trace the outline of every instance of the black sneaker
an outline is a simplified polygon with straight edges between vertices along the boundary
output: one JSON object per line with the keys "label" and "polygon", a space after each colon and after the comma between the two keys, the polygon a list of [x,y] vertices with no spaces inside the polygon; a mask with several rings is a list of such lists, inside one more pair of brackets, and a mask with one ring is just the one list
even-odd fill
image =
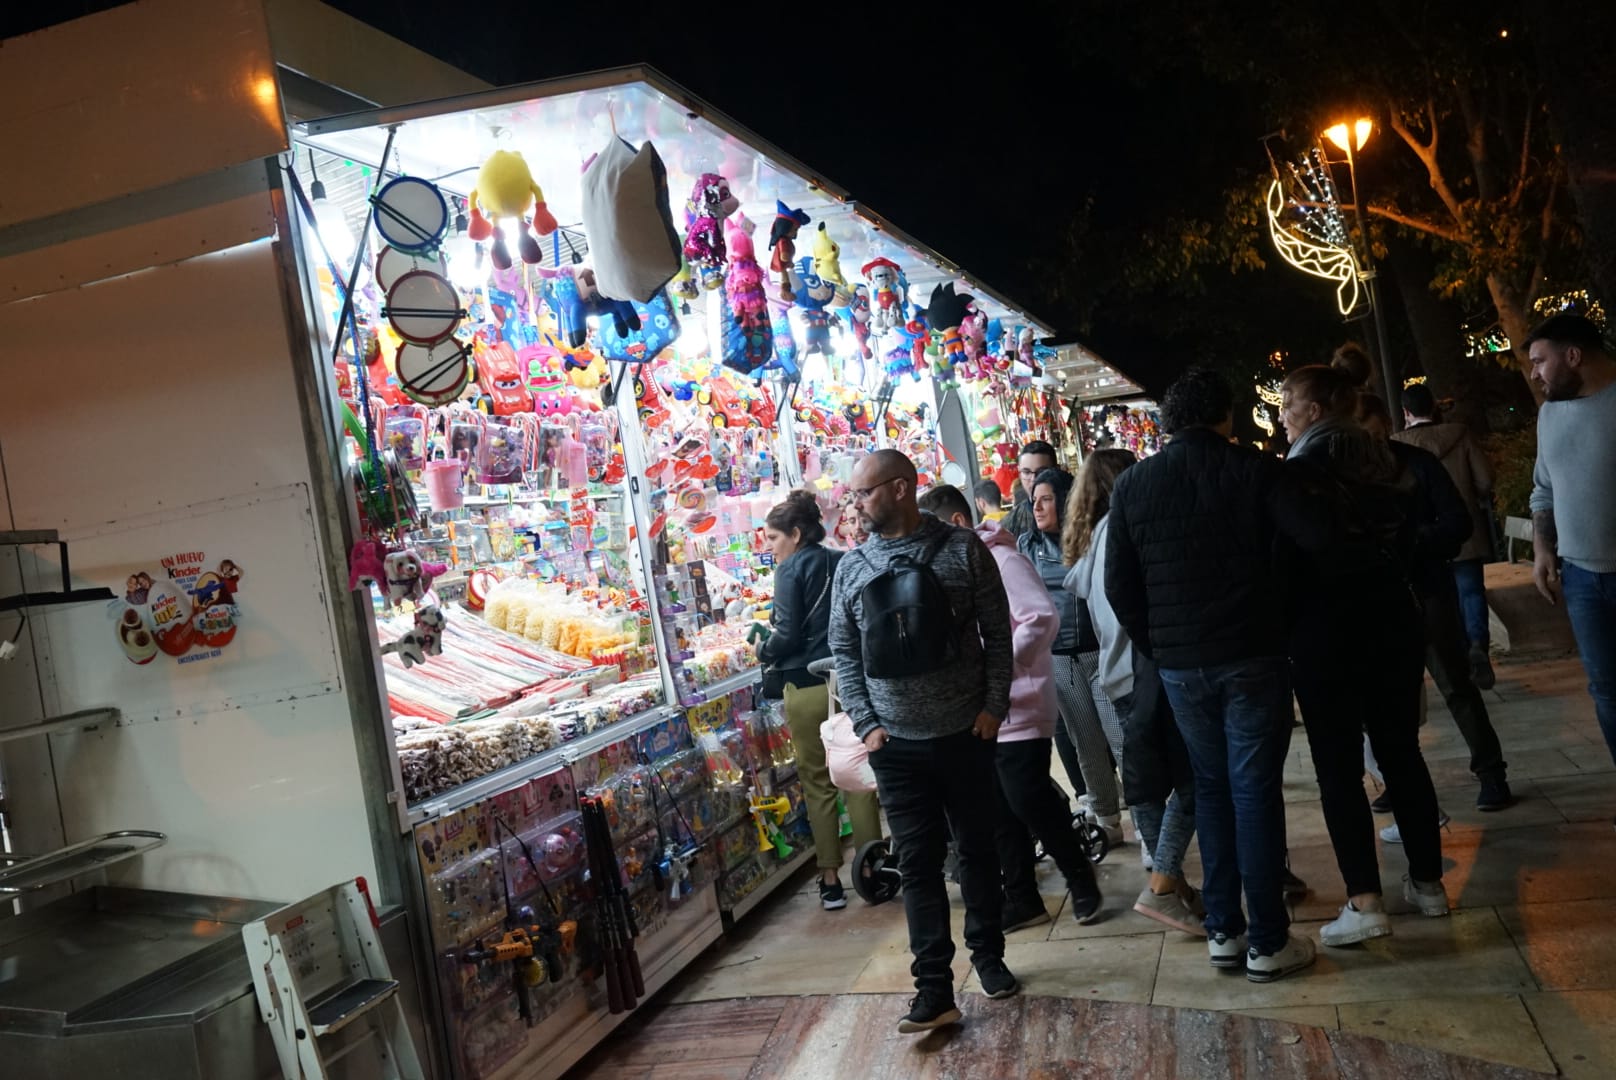
{"label": "black sneaker", "polygon": [[1002,932],[1007,934],[1022,929],[1048,922],[1050,917],[1041,897],[1035,896],[1022,900],[1006,898],[1003,908],[1002,921]]}
{"label": "black sneaker", "polygon": [[1017,979],[1009,970],[1002,959],[993,959],[976,966],[976,971],[984,993],[988,998],[997,1000],[1007,998],[1019,992],[1020,985]]}
{"label": "black sneaker", "polygon": [[1501,810],[1513,805],[1515,800],[1506,779],[1502,776],[1484,777],[1480,779],[1480,786],[1475,805],[1478,810],[1489,812]]}
{"label": "black sneaker", "polygon": [[828,911],[842,909],[847,906],[847,902],[844,889],[839,881],[827,884],[821,880],[819,887],[819,895],[823,909]]}
{"label": "black sneaker", "polygon": [[899,1021],[898,1032],[906,1034],[924,1032],[959,1022],[962,1015],[948,992],[929,992],[923,991],[911,1000],[909,1012]]}
{"label": "black sneaker", "polygon": [[1306,896],[1310,890],[1307,884],[1287,867],[1282,870],[1282,893],[1285,898],[1294,900]]}
{"label": "black sneaker", "polygon": [[1090,874],[1076,882],[1068,881],[1072,916],[1081,925],[1089,925],[1096,921],[1101,912],[1103,899],[1094,874]]}
{"label": "black sneaker", "polygon": [[1393,807],[1390,798],[1390,793],[1389,788],[1382,791],[1381,794],[1370,803],[1370,807],[1373,812],[1379,814],[1385,814],[1393,812]]}

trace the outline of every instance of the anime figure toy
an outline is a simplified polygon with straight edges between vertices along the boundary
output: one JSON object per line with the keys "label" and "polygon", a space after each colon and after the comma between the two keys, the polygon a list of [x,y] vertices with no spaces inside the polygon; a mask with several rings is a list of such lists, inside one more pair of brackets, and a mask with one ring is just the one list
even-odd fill
{"label": "anime figure toy", "polygon": [[933,334],[940,336],[939,368],[941,373],[953,373],[963,368],[969,361],[961,326],[970,316],[969,307],[975,298],[969,294],[956,294],[953,282],[934,287],[927,312],[927,318]]}
{"label": "anime figure toy", "polygon": [[415,664],[424,663],[427,656],[436,656],[442,654],[442,635],[447,619],[437,605],[428,605],[419,609],[414,615],[414,628],[400,638],[383,646],[380,652],[398,654],[407,670]]}
{"label": "anime figure toy", "polygon": [[683,247],[683,253],[693,273],[699,277],[702,287],[709,291],[717,289],[722,283],[727,254],[724,234],[720,227],[723,220],[738,209],[740,202],[732,193],[727,178],[715,173],[703,173],[697,180],[686,206],[687,229]]}
{"label": "anime figure toy", "polygon": [[478,242],[494,237],[490,260],[497,269],[508,269],[512,264],[503,235],[497,227],[501,217],[512,216],[519,220],[519,251],[524,262],[534,264],[541,262],[542,254],[536,240],[528,231],[527,211],[532,208],[532,226],[542,236],[556,231],[557,223],[547,207],[545,197],[520,153],[501,150],[493,153],[481,166],[475,187],[468,198],[471,216],[467,231],[469,238]]}
{"label": "anime figure toy", "polygon": [[772,254],[770,269],[781,276],[780,299],[790,302],[793,298],[790,275],[795,262],[795,241],[800,227],[809,224],[812,219],[804,211],[787,207],[783,202],[777,200],[777,213],[772,227],[769,241]]}
{"label": "anime figure toy", "polygon": [[724,232],[729,251],[729,266],[725,281],[726,315],[722,359],[723,365],[748,374],[758,371],[771,360],[774,352],[772,326],[768,308],[764,274],[756,259],[751,235],[754,225],[743,215],[737,215],[736,220],[724,222]]}
{"label": "anime figure toy", "polygon": [[845,291],[848,287],[839,263],[840,246],[830,236],[824,222],[820,222],[813,240],[813,270],[820,278]]}
{"label": "anime figure toy", "polygon": [[793,276],[795,287],[793,296],[802,315],[805,328],[803,354],[815,353],[828,357],[833,355],[830,338],[828,308],[836,298],[835,285],[816,274],[813,269],[818,260],[805,256],[800,261],[800,271]]}
{"label": "anime figure toy", "polygon": [[986,338],[988,319],[985,313],[978,311],[968,312],[960,326],[966,358],[964,377],[977,380],[986,378],[988,374],[986,362]]}
{"label": "anime figure toy", "polygon": [[879,334],[898,330],[905,323],[904,312],[903,277],[901,269],[897,264],[884,257],[879,257],[863,266],[862,271],[870,286],[872,312],[871,329]]}

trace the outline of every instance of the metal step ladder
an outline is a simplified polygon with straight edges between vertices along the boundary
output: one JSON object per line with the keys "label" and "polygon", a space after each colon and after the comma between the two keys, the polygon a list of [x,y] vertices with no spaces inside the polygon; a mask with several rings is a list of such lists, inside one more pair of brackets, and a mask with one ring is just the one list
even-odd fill
{"label": "metal step ladder", "polygon": [[[330,1080],[330,1066],[347,1055],[362,1051],[373,1056],[386,1080],[425,1080],[397,993],[400,984],[392,977],[377,935],[379,924],[363,877],[288,906],[244,927],[242,932],[262,1017],[270,1029],[285,1080]],[[328,1049],[332,1036],[361,1021],[367,1030],[335,1049]]]}

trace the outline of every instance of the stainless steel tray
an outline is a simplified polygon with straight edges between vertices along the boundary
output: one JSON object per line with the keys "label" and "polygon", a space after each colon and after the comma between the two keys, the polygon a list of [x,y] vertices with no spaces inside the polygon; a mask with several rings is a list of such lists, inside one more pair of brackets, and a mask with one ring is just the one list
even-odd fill
{"label": "stainless steel tray", "polygon": [[11,897],[57,885],[135,857],[166,844],[165,833],[143,830],[124,830],[108,833],[43,854],[30,856],[0,853],[0,863],[10,864],[0,867],[0,897]]}

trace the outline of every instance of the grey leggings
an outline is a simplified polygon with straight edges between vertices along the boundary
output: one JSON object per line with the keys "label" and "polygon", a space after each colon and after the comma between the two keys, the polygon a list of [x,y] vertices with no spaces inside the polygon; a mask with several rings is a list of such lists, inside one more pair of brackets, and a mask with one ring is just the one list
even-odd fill
{"label": "grey leggings", "polygon": [[[1095,815],[1105,818],[1113,818],[1120,813],[1118,784],[1101,715],[1087,676],[1077,657],[1058,654],[1053,656],[1053,668],[1059,711],[1068,733],[1076,749],[1083,778]],[[1115,712],[1106,700],[1105,709],[1115,722]]]}

